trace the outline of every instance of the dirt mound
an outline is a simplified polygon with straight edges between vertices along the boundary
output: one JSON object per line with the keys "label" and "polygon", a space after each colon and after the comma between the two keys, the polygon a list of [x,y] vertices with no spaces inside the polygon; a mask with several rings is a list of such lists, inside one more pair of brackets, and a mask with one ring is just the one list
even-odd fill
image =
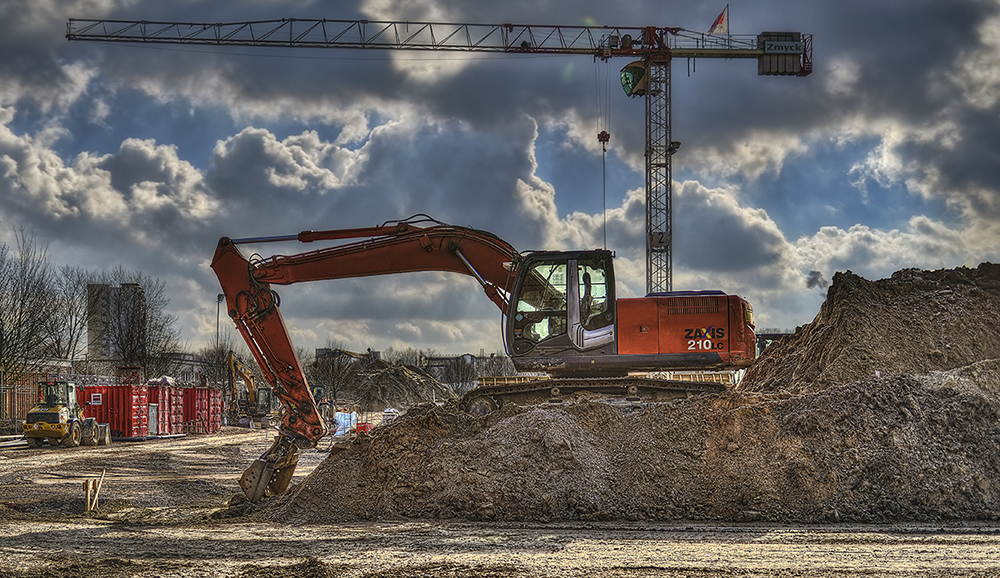
{"label": "dirt mound", "polygon": [[838,274],[817,319],[771,348],[748,374],[741,389],[669,403],[625,404],[576,397],[561,405],[509,406],[481,418],[458,411],[456,403],[415,407],[402,419],[361,437],[348,449],[331,455],[291,491],[259,507],[255,514],[274,522],[313,523],[355,520],[414,518],[521,521],[590,520],[673,520],[807,522],[855,522],[993,520],[1000,518],[1000,358],[1000,331],[994,324],[1000,304],[1000,266],[985,264],[978,268],[931,272],[907,270],[873,283],[850,273]]}
{"label": "dirt mound", "polygon": [[299,523],[410,518],[522,521],[590,520],[690,520],[808,522],[844,521],[865,522],[997,519],[1000,507],[1000,362],[991,362],[923,378],[875,378],[806,395],[784,396],[735,392],[672,403],[621,407],[598,401],[579,400],[567,404],[507,408],[479,419],[447,407],[421,407],[396,423],[379,428],[347,450],[330,456],[296,488],[267,505],[263,516],[273,521]]}
{"label": "dirt mound", "polygon": [[359,370],[352,381],[338,389],[338,397],[355,401],[367,411],[380,411],[386,407],[406,408],[423,403],[455,399],[459,396],[448,386],[441,383],[428,373],[418,368],[406,365],[388,363],[380,360],[372,360]]}
{"label": "dirt mound", "polygon": [[868,281],[848,271],[835,275],[826,299],[814,321],[770,346],[747,372],[740,384],[741,390],[765,392],[787,391],[791,392],[814,391],[835,385],[850,383],[877,375],[921,374],[965,366],[985,359],[1000,358],[1000,330],[995,322],[1000,316],[1000,265],[985,263],[976,268],[930,271],[908,269],[897,272],[888,279]]}

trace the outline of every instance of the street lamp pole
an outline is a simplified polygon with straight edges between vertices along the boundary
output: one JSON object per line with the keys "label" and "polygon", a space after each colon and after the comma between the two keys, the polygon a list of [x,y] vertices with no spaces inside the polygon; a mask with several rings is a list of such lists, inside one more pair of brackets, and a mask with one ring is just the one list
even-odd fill
{"label": "street lamp pole", "polygon": [[219,333],[220,329],[220,310],[221,304],[225,297],[225,294],[217,294],[217,323],[216,330],[215,349],[213,357],[214,361],[213,366],[214,380],[217,385],[219,383],[218,370],[221,362],[219,349],[220,343],[220,337]]}

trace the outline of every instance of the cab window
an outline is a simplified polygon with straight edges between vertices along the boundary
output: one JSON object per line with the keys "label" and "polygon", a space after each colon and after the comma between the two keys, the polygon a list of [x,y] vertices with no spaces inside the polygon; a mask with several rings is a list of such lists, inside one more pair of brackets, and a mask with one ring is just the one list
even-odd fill
{"label": "cab window", "polygon": [[609,309],[607,264],[603,261],[585,261],[581,260],[578,266],[581,325],[587,330],[593,330],[607,325],[613,321],[607,314]]}
{"label": "cab window", "polygon": [[567,333],[566,317],[567,301],[567,266],[566,262],[554,263],[539,262],[533,265],[527,275],[518,300],[514,318],[515,337],[537,342]]}

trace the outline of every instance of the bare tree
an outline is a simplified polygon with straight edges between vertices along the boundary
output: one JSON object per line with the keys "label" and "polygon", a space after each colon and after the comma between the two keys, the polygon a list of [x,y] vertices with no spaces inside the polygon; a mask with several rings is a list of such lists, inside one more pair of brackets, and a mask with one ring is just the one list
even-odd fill
{"label": "bare tree", "polygon": [[497,352],[480,361],[478,372],[479,376],[513,376],[518,374],[511,358],[507,355],[501,352]]}
{"label": "bare tree", "polygon": [[466,354],[452,359],[445,364],[443,368],[443,381],[451,386],[453,390],[460,394],[464,393],[472,389],[476,386],[478,374],[476,366],[476,358],[470,354]]}
{"label": "bare tree", "polygon": [[328,400],[335,401],[338,397],[338,393],[344,391],[348,386],[357,382],[359,373],[367,364],[369,360],[365,356],[346,351],[341,343],[328,340],[326,348],[320,352],[310,364],[305,364],[308,379],[313,388],[320,387],[324,388],[325,396]]}
{"label": "bare tree", "polygon": [[406,365],[416,367],[422,366],[425,355],[422,351],[410,347],[405,349],[399,350],[389,347],[383,352],[382,357],[386,362],[399,365]]}
{"label": "bare tree", "polygon": [[79,359],[86,351],[87,339],[87,285],[96,274],[83,268],[67,265],[59,268],[58,274],[53,277],[52,290],[54,294],[53,313],[43,328],[45,335],[44,355],[49,358],[71,360]]}
{"label": "bare tree", "polygon": [[243,379],[237,375],[230,375],[231,369],[228,362],[229,353],[233,352],[240,364],[253,374],[255,386],[259,388],[267,385],[262,372],[255,362],[242,340],[235,338],[232,333],[228,331],[220,334],[218,344],[213,343],[195,352],[195,360],[207,368],[211,386],[220,388],[222,392],[222,397],[227,407],[231,407],[240,396],[235,387],[235,382]]}
{"label": "bare tree", "polygon": [[0,246],[0,369],[13,378],[19,377],[26,368],[28,361],[37,359],[43,354],[45,347],[45,327],[49,324],[54,308],[54,295],[52,289],[52,271],[47,259],[46,248],[36,244],[34,236],[28,236],[22,228],[15,232],[17,248],[17,253],[13,255],[7,245]]}
{"label": "bare tree", "polygon": [[195,361],[207,369],[207,378],[213,387],[228,388],[228,363],[227,358],[230,351],[235,352],[243,365],[254,372],[255,376],[262,375],[250,355],[242,341],[234,338],[232,332],[226,332],[220,333],[218,343],[213,342],[194,353]]}

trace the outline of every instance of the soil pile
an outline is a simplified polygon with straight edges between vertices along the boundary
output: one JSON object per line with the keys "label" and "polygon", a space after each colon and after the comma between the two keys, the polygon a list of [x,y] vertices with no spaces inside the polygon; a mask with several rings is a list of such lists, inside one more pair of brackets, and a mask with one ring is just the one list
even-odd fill
{"label": "soil pile", "polygon": [[767,348],[755,365],[748,370],[739,387],[743,390],[767,392],[786,391],[794,393],[819,390],[834,385],[850,383],[880,374],[924,374],[937,370],[949,370],[987,359],[1000,358],[1000,265],[985,263],[976,268],[930,271],[911,269],[898,271],[888,279],[868,281],[848,271],[835,275],[826,299],[814,321]]}
{"label": "soil pile", "polygon": [[354,401],[367,411],[380,411],[386,407],[406,408],[423,403],[455,399],[459,396],[448,386],[441,383],[428,373],[418,368],[406,365],[394,364],[379,360],[372,360],[356,373],[351,380],[338,391],[338,397]]}
{"label": "soil pile", "polygon": [[996,520],[1000,514],[1000,359],[1000,331],[989,323],[995,317],[1000,268],[985,264],[977,269],[930,272],[907,270],[874,284],[849,273],[838,274],[818,317],[765,355],[766,364],[743,389],[670,403],[628,404],[578,397],[560,405],[509,406],[481,418],[459,412],[457,403],[413,407],[402,420],[377,428],[345,450],[331,455],[296,487],[258,508],[255,515],[274,521],[296,523],[411,518],[523,521],[590,520],[671,520],[809,522],[854,522]]}

